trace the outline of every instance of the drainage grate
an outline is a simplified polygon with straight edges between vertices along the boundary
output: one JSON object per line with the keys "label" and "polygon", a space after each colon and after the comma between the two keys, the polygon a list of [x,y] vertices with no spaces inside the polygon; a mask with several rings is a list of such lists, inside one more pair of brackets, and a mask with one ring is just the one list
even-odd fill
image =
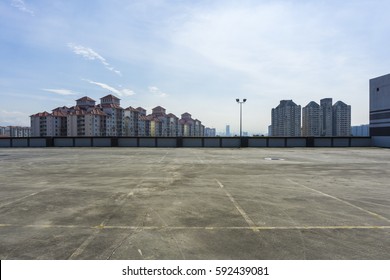
{"label": "drainage grate", "polygon": [[271,157],[267,157],[263,159],[268,160],[285,160],[282,158],[277,158]]}

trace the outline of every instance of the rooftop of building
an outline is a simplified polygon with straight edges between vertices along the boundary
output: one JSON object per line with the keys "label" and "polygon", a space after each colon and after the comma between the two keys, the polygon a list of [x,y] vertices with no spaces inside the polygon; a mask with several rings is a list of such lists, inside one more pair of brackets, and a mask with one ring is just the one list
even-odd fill
{"label": "rooftop of building", "polygon": [[333,148],[207,149],[127,148],[32,148],[16,149],[0,149],[0,176],[4,187],[0,188],[0,259],[194,259],[376,259],[390,260],[390,190],[388,186],[390,149],[374,148]]}

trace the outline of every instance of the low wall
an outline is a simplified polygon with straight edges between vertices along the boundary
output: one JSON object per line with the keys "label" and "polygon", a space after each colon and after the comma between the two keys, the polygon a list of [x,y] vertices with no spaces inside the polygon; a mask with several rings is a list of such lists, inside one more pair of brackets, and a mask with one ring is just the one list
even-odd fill
{"label": "low wall", "polygon": [[372,145],[377,147],[381,147],[390,148],[390,136],[372,136]]}
{"label": "low wall", "polygon": [[268,147],[360,147],[381,146],[382,142],[378,143],[371,140],[371,137],[241,137],[149,137],[27,137],[23,138],[0,138],[0,147],[211,147],[230,148],[251,147],[255,148]]}

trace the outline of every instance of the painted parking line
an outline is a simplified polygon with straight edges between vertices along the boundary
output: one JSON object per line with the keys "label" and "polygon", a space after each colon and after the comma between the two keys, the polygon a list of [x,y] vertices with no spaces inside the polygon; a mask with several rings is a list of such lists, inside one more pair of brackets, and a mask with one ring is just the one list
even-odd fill
{"label": "painted parking line", "polygon": [[315,189],[309,187],[303,184],[299,183],[296,182],[290,179],[285,179],[288,181],[296,185],[303,187],[312,191],[318,193],[322,195],[333,199],[343,203],[347,205],[362,211],[375,217],[386,221],[386,222],[390,223],[390,220],[385,217],[381,215],[368,210],[358,206],[339,198],[325,193]]}
{"label": "painted parking line", "polygon": [[251,229],[253,229],[253,231],[258,231],[256,225],[253,221],[246,213],[234,198],[226,189],[222,183],[217,179],[215,179],[218,184],[223,191],[233,204],[245,220]]}
{"label": "painted parking line", "polygon": [[58,228],[65,229],[67,228],[72,229],[76,228],[81,229],[91,229],[108,230],[113,229],[136,230],[211,230],[255,230],[259,231],[264,230],[347,230],[362,229],[375,230],[390,229],[390,225],[348,225],[314,226],[245,226],[220,226],[216,227],[210,226],[142,226],[111,225],[91,225],[87,226],[81,225],[51,225],[45,224],[41,225],[37,224],[26,225],[10,224],[0,224],[0,228],[14,227],[19,228],[30,228],[45,229]]}

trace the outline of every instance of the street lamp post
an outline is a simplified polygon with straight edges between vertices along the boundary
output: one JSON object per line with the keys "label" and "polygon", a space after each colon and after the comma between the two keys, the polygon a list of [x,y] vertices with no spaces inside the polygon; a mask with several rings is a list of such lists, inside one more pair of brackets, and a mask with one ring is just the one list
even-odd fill
{"label": "street lamp post", "polygon": [[236,102],[240,104],[240,137],[242,137],[242,104],[246,102],[247,100],[248,99],[243,99],[241,102],[240,99],[239,100],[237,97]]}

